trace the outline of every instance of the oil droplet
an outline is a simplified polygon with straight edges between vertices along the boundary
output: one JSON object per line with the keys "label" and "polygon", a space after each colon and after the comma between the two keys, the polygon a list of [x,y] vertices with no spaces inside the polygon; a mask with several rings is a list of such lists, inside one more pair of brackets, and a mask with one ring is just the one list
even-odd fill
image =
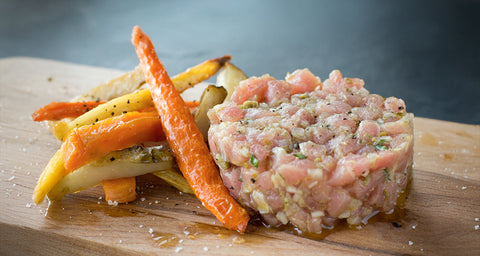
{"label": "oil droplet", "polygon": [[448,161],[453,159],[453,155],[452,154],[444,153],[446,154],[441,154],[441,156],[444,160]]}
{"label": "oil droplet", "polygon": [[235,244],[242,244],[246,242],[246,240],[242,237],[236,236],[232,239],[232,243]]}
{"label": "oil droplet", "polygon": [[439,144],[435,137],[429,133],[424,133],[421,138],[420,140],[422,144],[433,146],[438,146]]}
{"label": "oil droplet", "polygon": [[179,240],[177,236],[173,234],[167,233],[154,232],[152,235],[153,240],[154,240],[156,245],[162,247],[173,247],[178,245],[179,241]]}

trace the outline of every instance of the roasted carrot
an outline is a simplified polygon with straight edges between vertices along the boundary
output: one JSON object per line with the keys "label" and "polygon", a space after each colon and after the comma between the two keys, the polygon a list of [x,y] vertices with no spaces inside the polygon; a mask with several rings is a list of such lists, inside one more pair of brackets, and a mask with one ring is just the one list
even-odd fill
{"label": "roasted carrot", "polygon": [[66,118],[74,118],[79,116],[98,106],[99,105],[104,103],[104,101],[89,101],[87,102],[53,102],[46,105],[38,109],[32,114],[32,118],[34,121],[59,120]]}
{"label": "roasted carrot", "polygon": [[156,108],[161,117],[162,126],[172,151],[176,158],[179,167],[195,194],[206,208],[212,212],[227,228],[245,232],[249,219],[249,215],[229,193],[223,183],[216,166],[201,133],[198,128],[187,106],[174,86],[165,69],[156,54],[153,45],[148,36],[136,25],[132,34],[132,42],[135,47]]}
{"label": "roasted carrot", "polygon": [[112,151],[124,149],[143,142],[152,141],[161,141],[166,139],[162,131],[162,125],[157,112],[130,112],[120,116],[114,117],[100,121],[91,125],[86,125],[75,129],[70,132],[65,139],[63,148],[65,168],[67,172],[71,172],[87,163]]}
{"label": "roasted carrot", "polygon": [[105,193],[105,199],[108,203],[108,201],[120,203],[125,203],[133,201],[136,199],[136,194],[135,190],[136,186],[136,181],[135,177],[127,177],[125,178],[120,178],[111,180],[107,180],[100,182],[103,188]]}
{"label": "roasted carrot", "polygon": [[191,109],[194,108],[198,107],[199,105],[199,101],[186,101],[185,103],[187,107]]}
{"label": "roasted carrot", "polygon": [[[107,101],[91,101],[87,102],[52,102],[36,110],[32,115],[33,121],[55,121],[60,120],[66,118],[76,118],[101,104],[105,103]],[[189,108],[193,109],[199,106],[199,101],[188,101],[184,103],[186,103]],[[147,107],[143,109],[138,110],[142,112],[147,112],[156,109]]]}

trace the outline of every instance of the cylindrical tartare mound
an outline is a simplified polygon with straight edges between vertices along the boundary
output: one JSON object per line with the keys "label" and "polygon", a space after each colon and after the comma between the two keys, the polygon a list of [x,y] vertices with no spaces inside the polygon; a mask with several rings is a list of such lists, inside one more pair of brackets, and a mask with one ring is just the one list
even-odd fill
{"label": "cylindrical tartare mound", "polygon": [[261,215],[266,224],[274,226],[290,223],[303,232],[319,233],[326,227],[331,228],[337,219],[346,219],[349,224],[358,225],[365,218],[377,212],[389,212],[394,209],[398,197],[405,189],[410,178],[413,161],[413,114],[407,113],[404,101],[394,97],[385,98],[375,94],[371,94],[365,89],[363,80],[356,78],[345,78],[335,69],[323,83],[306,68],[287,75],[286,80],[277,80],[270,76],[252,77],[241,82],[234,92],[230,101],[216,106],[208,112],[211,123],[208,139],[211,152],[219,168],[224,184],[238,201],[248,209]]}

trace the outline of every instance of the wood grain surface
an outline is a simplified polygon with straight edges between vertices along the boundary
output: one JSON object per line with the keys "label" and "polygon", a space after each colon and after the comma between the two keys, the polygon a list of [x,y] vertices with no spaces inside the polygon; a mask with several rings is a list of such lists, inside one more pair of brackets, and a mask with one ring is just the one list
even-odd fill
{"label": "wood grain surface", "polygon": [[[137,201],[126,205],[110,206],[103,200],[103,191],[97,187],[66,196],[62,201],[50,204],[46,201],[40,205],[33,205],[31,198],[33,188],[39,175],[48,161],[60,145],[49,132],[45,124],[34,123],[30,116],[34,110],[52,101],[63,101],[68,100],[98,84],[123,73],[119,71],[31,58],[10,58],[0,60],[0,255],[131,255],[135,254],[156,255],[400,255],[480,255],[480,126],[455,123],[416,117],[415,122],[415,163],[410,193],[404,207],[391,215],[376,216],[370,220],[368,225],[355,229],[339,225],[338,229],[326,231],[321,240],[302,237],[294,234],[291,229],[270,229],[257,224],[250,224],[245,234],[227,230],[204,208],[194,196],[182,194],[152,175],[145,175],[137,178],[139,187]],[[199,93],[191,92],[189,98]]]}

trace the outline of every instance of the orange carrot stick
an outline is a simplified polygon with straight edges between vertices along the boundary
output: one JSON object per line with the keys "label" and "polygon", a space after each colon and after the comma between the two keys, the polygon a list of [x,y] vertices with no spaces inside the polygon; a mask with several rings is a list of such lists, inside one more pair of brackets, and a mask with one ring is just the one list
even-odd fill
{"label": "orange carrot stick", "polygon": [[[90,101],[88,102],[52,102],[36,110],[32,115],[32,119],[37,122],[44,121],[55,121],[60,120],[66,118],[76,118],[92,109],[101,104],[105,103],[105,101]],[[199,101],[188,101],[184,103],[186,103],[189,108],[193,109],[199,106]],[[145,109],[138,110],[142,112],[156,111],[154,108],[145,108]]]}
{"label": "orange carrot stick", "polygon": [[189,108],[195,108],[199,106],[199,101],[185,101],[186,106]]}
{"label": "orange carrot stick", "polygon": [[133,201],[136,199],[136,194],[135,190],[136,186],[136,181],[135,177],[127,177],[125,178],[120,178],[111,180],[107,180],[100,182],[103,188],[105,193],[105,200],[119,203],[125,203]]}
{"label": "orange carrot stick", "polygon": [[85,113],[99,105],[105,103],[102,101],[90,101],[86,102],[53,102],[46,105],[36,110],[32,115],[32,119],[35,121],[56,120],[60,120],[64,118],[74,118],[79,116]]}
{"label": "orange carrot stick", "polygon": [[64,156],[65,168],[67,172],[71,172],[87,163],[112,151],[124,149],[143,142],[152,141],[160,141],[165,140],[165,136],[162,131],[162,125],[157,112],[130,112],[125,114],[107,119],[101,121],[91,125],[86,125],[75,129],[70,132],[65,139],[63,148],[64,152]]}
{"label": "orange carrot stick", "polygon": [[195,194],[206,208],[212,212],[227,228],[244,232],[249,220],[248,214],[229,193],[223,183],[216,166],[201,133],[195,123],[190,111],[171,81],[166,71],[156,55],[153,45],[147,35],[143,33],[139,27],[135,25],[132,35],[132,42],[135,47],[139,59],[155,105],[162,121],[162,125],[171,149],[175,156],[179,167]]}

